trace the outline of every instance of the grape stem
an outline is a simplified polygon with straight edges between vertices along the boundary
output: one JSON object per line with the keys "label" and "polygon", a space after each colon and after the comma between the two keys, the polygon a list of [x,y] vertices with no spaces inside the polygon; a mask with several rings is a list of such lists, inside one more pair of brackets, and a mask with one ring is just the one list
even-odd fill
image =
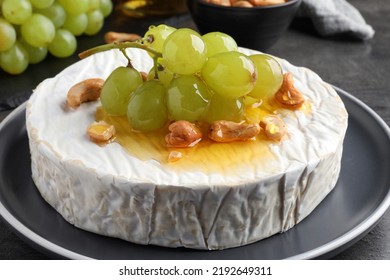
{"label": "grape stem", "polygon": [[159,52],[139,42],[135,41],[133,42],[117,42],[98,46],[79,53],[79,58],[83,59],[94,54],[106,51],[113,49],[118,49],[123,50],[127,48],[135,48],[142,49],[152,54],[155,60],[156,60],[160,57],[162,57],[162,53]]}
{"label": "grape stem", "polygon": [[131,60],[127,54],[125,50],[126,49],[120,49],[120,50],[127,60],[128,61],[127,66],[127,67],[132,68],[133,68],[133,66],[131,62]]}
{"label": "grape stem", "polygon": [[154,73],[154,78],[157,79],[158,79],[158,57],[154,57],[153,59],[154,67],[153,65]]}

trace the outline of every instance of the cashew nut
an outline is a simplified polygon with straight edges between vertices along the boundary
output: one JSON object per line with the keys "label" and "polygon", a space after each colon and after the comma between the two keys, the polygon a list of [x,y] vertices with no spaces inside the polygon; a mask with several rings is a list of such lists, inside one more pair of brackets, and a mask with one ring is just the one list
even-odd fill
{"label": "cashew nut", "polygon": [[248,0],[255,6],[265,6],[281,4],[287,2],[284,0]]}
{"label": "cashew nut", "polygon": [[280,103],[283,107],[294,110],[298,109],[302,106],[305,101],[305,100],[302,94],[299,90],[295,88],[294,84],[293,75],[290,73],[286,73],[283,77],[283,82],[281,88],[275,93],[275,97],[276,101]]}
{"label": "cashew nut", "polygon": [[144,82],[147,81],[148,75],[149,74],[143,71],[140,71],[140,76],[141,74],[142,79]]}
{"label": "cashew nut", "polygon": [[262,6],[266,6],[280,4],[287,2],[289,0],[205,0],[206,2],[211,3],[217,5],[227,6],[246,7]]}
{"label": "cashew nut", "polygon": [[67,105],[72,108],[75,109],[85,102],[98,100],[105,80],[98,78],[92,78],[80,82],[71,87],[67,94]]}
{"label": "cashew nut", "polygon": [[227,6],[231,6],[230,0],[208,0],[207,2],[217,5]]}
{"label": "cashew nut", "polygon": [[134,41],[141,39],[141,36],[137,34],[130,33],[126,33],[114,32],[110,31],[110,32],[105,33],[104,37],[104,41],[107,43],[121,42]]}
{"label": "cashew nut", "polygon": [[232,6],[237,7],[253,7],[254,5],[248,1],[242,0],[238,0],[240,1],[236,1],[233,3],[232,1]]}
{"label": "cashew nut", "polygon": [[115,127],[103,121],[99,121],[101,122],[95,122],[90,125],[87,129],[87,133],[92,141],[100,143],[110,141],[115,135]]}
{"label": "cashew nut", "polygon": [[194,124],[190,122],[184,120],[181,120],[171,123],[168,128],[170,133],[166,135],[165,140],[168,147],[174,147],[179,148],[192,147],[196,145],[197,143],[201,141],[202,137],[202,133],[200,129]]}
{"label": "cashew nut", "polygon": [[181,159],[183,156],[181,152],[177,151],[171,151],[168,156],[168,162],[172,163],[177,161]]}
{"label": "cashew nut", "polygon": [[260,125],[263,130],[264,130],[265,134],[268,139],[276,141],[280,141],[286,134],[287,133],[287,129],[285,124],[282,119],[275,115],[269,115],[265,117],[260,121]]}
{"label": "cashew nut", "polygon": [[209,134],[209,138],[216,142],[222,142],[243,141],[248,140],[254,137],[259,134],[260,130],[260,126],[257,124],[239,123],[223,120],[219,120],[221,121],[216,121],[212,123]]}

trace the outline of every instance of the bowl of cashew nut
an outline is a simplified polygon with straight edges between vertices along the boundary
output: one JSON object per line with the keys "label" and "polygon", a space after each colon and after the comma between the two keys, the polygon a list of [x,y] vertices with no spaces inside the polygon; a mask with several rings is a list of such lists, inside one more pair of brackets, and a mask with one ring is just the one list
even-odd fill
{"label": "bowl of cashew nut", "polygon": [[289,26],[295,15],[301,3],[301,0],[187,0],[188,8],[195,23],[200,33],[205,34],[205,33],[217,31],[229,34],[236,40],[239,46],[245,47],[261,51],[267,51],[283,34]]}

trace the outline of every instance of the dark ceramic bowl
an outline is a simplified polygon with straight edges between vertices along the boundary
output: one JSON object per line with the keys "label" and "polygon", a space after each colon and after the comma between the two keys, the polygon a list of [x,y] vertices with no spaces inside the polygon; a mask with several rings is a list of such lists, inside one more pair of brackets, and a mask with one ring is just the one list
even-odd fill
{"label": "dark ceramic bowl", "polygon": [[239,46],[245,47],[261,51],[265,51],[277,41],[287,29],[294,17],[300,5],[301,0],[291,0],[283,4],[269,6],[248,8],[236,7],[227,7],[207,3],[202,0],[187,0],[188,8],[197,27],[202,34],[214,31],[218,31],[229,34],[236,40]]}

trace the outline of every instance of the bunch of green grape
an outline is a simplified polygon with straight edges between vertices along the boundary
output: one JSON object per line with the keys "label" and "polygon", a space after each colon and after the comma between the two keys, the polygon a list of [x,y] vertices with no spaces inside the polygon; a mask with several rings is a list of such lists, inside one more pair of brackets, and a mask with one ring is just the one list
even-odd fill
{"label": "bunch of green grape", "polygon": [[161,128],[171,121],[184,120],[195,123],[211,123],[218,120],[225,120],[239,122],[244,119],[244,109],[247,97],[255,101],[266,100],[278,90],[282,84],[283,74],[280,64],[272,57],[264,54],[246,55],[240,52],[234,39],[225,33],[217,32],[208,33],[202,36],[195,31],[187,28],[176,29],[163,24],[158,26],[151,26],[140,42],[154,59],[155,65],[148,74],[146,80],[142,79],[140,73],[132,67],[120,67],[114,70],[104,84],[101,96],[102,105],[109,114],[116,115],[127,115],[133,129],[144,132],[156,130]]}
{"label": "bunch of green grape", "polygon": [[64,58],[70,56],[76,51],[77,45],[76,36],[84,34],[89,35],[93,35],[99,32],[103,25],[104,19],[111,13],[113,6],[111,0],[4,0],[0,0],[0,68],[11,74],[19,74],[25,71],[29,64],[35,64],[45,59],[48,53],[56,57]]}

